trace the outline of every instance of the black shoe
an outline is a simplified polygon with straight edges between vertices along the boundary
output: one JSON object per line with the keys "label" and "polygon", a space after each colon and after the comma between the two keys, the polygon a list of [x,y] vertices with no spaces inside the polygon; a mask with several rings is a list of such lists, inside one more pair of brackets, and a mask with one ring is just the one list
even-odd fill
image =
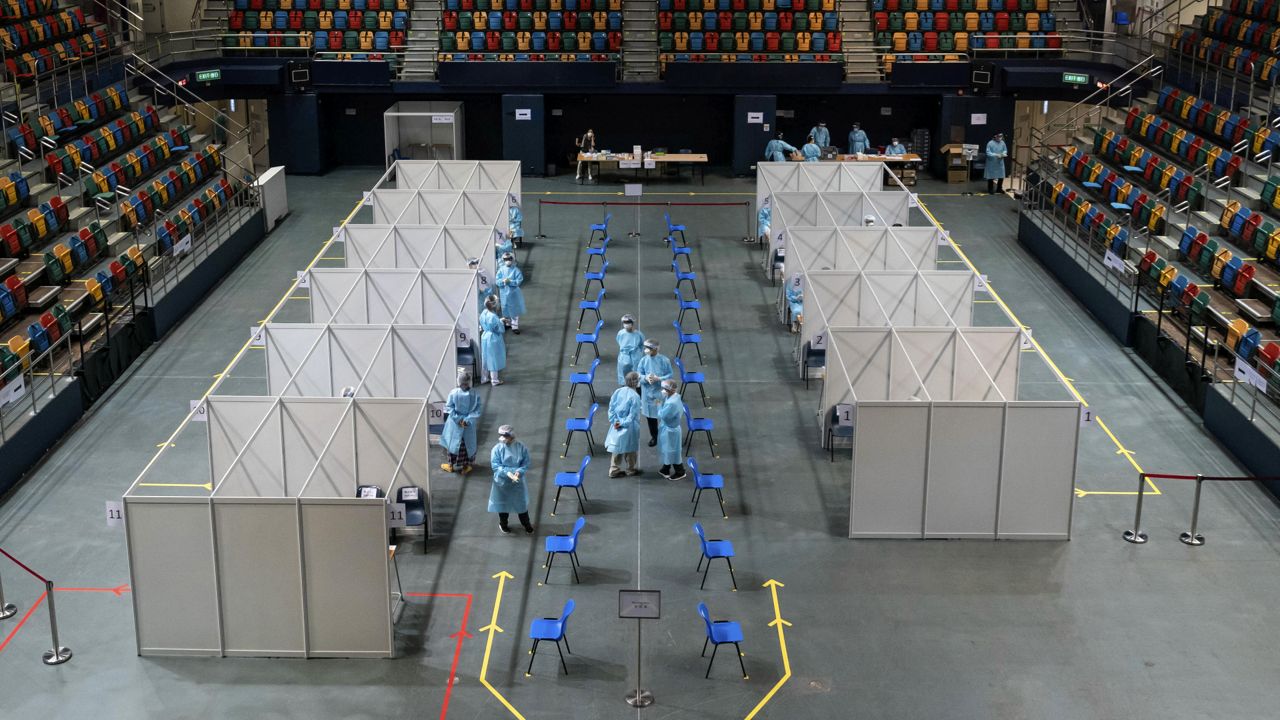
{"label": "black shoe", "polygon": [[656,446],[657,442],[656,438],[649,440],[648,447],[652,447]]}
{"label": "black shoe", "polygon": [[516,335],[522,334],[518,328],[515,329],[513,329],[513,333]]}
{"label": "black shoe", "polygon": [[531,525],[527,525],[523,527],[527,535],[528,534],[534,534],[535,530],[535,528]]}
{"label": "black shoe", "polygon": [[504,534],[510,534],[511,532],[508,526],[501,523],[498,524],[500,531]]}
{"label": "black shoe", "polygon": [[671,470],[670,466],[665,465],[660,468],[659,473],[663,478],[669,478]]}
{"label": "black shoe", "polygon": [[678,474],[673,474],[664,476],[669,480],[676,481],[682,480],[687,478],[687,473],[683,470],[677,470]]}

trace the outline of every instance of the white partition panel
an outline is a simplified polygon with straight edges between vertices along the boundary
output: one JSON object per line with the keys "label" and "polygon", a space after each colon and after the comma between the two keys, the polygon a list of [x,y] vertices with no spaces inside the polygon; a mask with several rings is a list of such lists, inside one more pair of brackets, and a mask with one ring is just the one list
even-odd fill
{"label": "white partition panel", "polygon": [[[444,227],[416,267],[429,268],[446,268],[467,269],[469,259],[477,258],[481,259],[481,266],[492,273],[495,269],[495,231],[491,226],[476,225]],[[407,230],[402,228],[399,233],[403,234]],[[419,254],[413,253],[416,260]]]}
{"label": "white partition panel", "polygon": [[[862,226],[866,215],[875,214],[875,209],[866,203],[865,199],[867,194],[862,192],[823,192],[812,197],[824,208],[824,212],[818,212],[817,216],[830,218],[832,224],[839,227],[850,226]],[[886,219],[882,220],[876,219],[883,224],[888,224],[892,221]]]}
{"label": "white partition panel", "polygon": [[793,228],[784,233],[787,249],[789,266],[806,272],[830,270],[839,271],[859,271],[863,267],[857,252],[842,238],[839,229],[831,227],[824,228]]}
{"label": "white partition panel", "polygon": [[381,353],[382,347],[389,345],[390,325],[330,325],[327,336],[327,350],[332,374],[329,391],[322,394],[327,397],[340,396],[344,387],[356,388],[356,394],[360,396],[385,396],[394,394],[394,389],[391,385],[391,357],[389,352]]}
{"label": "white partition panel", "polygon": [[403,456],[412,466],[411,474],[415,479],[414,484],[429,488],[428,474],[426,462],[428,444],[425,414],[427,407],[424,401],[404,399],[359,399],[355,408],[356,476],[361,484],[378,484],[386,491]]}
{"label": "white partition panel", "polygon": [[913,265],[922,270],[934,270],[937,266],[937,247],[945,242],[943,231],[933,225],[912,227],[910,226],[890,228],[890,232],[900,248],[910,259]]}
{"label": "white partition panel", "polygon": [[[279,438],[279,418],[275,413],[276,397],[256,397],[210,396],[206,401],[211,462],[211,481],[216,485],[233,466],[260,426],[274,425],[275,437]],[[260,454],[256,454],[250,457],[257,467],[264,459]],[[258,494],[251,489],[239,488],[253,496]],[[272,468],[273,472],[266,477],[278,477],[277,468]]]}
{"label": "white partition panel", "polygon": [[[330,486],[345,490],[344,496],[354,495],[354,466],[349,457],[351,445],[351,423],[347,418],[349,401],[305,398],[291,398],[281,402],[281,417],[283,444],[284,485],[282,494],[287,497],[296,496],[312,477],[318,463],[324,458],[321,474]],[[325,454],[329,449],[346,450],[345,456],[335,458],[333,453]]]}
{"label": "white partition panel", "polygon": [[344,263],[346,268],[387,267],[401,267],[397,253],[398,248],[394,241],[395,225],[377,224],[362,225],[349,223],[343,227],[341,231],[344,243]]}
{"label": "white partition panel", "polygon": [[[875,215],[886,224],[891,226],[896,224],[905,226],[909,225],[910,193],[898,190],[883,191],[862,193],[864,214]],[[841,224],[861,224],[860,218],[857,222]]]}
{"label": "white partition panel", "polygon": [[1000,483],[998,537],[1002,539],[1069,539],[1075,479],[1080,407],[1076,402],[1014,402],[1008,408],[1007,431],[1003,448],[1003,470]]}
{"label": "white partition panel", "polygon": [[276,395],[283,393],[286,388],[292,388],[296,395],[328,395],[331,391],[331,374],[328,365],[328,352],[315,352],[327,350],[325,324],[300,324],[266,323],[263,333],[265,344],[267,384],[269,394]]}
{"label": "white partition panel", "polygon": [[359,317],[367,317],[367,311],[363,306],[365,295],[363,284],[363,272],[358,269],[314,269],[309,272],[310,298],[310,321],[316,323],[325,323],[335,319],[339,307],[345,307],[346,314]]}
{"label": "white partition panel", "polygon": [[926,487],[924,533],[925,538],[995,538],[997,493],[1000,475],[1005,412],[1003,403],[933,403],[928,444],[928,473]]}
{"label": "white partition panel", "polygon": [[391,346],[395,397],[426,398],[431,402],[444,401],[454,386],[457,364],[456,349],[453,340],[453,328],[442,326],[395,326]]}
{"label": "white partition panel", "polygon": [[440,162],[432,160],[397,160],[394,164],[396,187],[402,189],[418,189],[425,185],[429,187],[440,187]]}
{"label": "white partition panel", "polygon": [[827,370],[828,376],[823,385],[823,407],[829,407],[858,400],[887,400],[889,395],[889,380],[894,341],[890,331],[875,329],[837,328],[833,327],[829,329],[829,342]]}
{"label": "white partition panel", "polygon": [[377,224],[394,223],[403,215],[411,215],[409,222],[421,222],[417,219],[417,191],[406,189],[378,189],[370,192],[368,201],[371,205],[373,222]]}
{"label": "white partition panel", "polygon": [[394,653],[391,621],[387,611],[391,589],[388,573],[386,535],[386,508],[383,501],[364,499],[304,499],[300,500],[305,586],[307,605],[306,622],[310,657],[391,657]]}
{"label": "white partition panel", "polygon": [[928,463],[927,454],[921,451],[928,443],[930,407],[923,403],[859,403],[856,408],[849,537],[854,538],[918,538],[922,536],[922,519]]}
{"label": "white partition panel", "polygon": [[958,326],[964,327],[973,326],[974,280],[974,273],[967,271],[924,271],[920,275],[932,297],[938,301],[945,312]]}
{"label": "white partition panel", "polygon": [[214,523],[218,549],[217,564],[224,655],[295,657],[305,656],[305,637],[300,566],[299,519],[296,500],[288,498],[219,498],[215,495],[213,502]]}
{"label": "white partition panel", "polygon": [[138,650],[140,655],[220,655],[221,647],[210,504],[206,497],[132,497],[124,497],[126,516],[125,529],[129,554],[131,596],[134,604]]}
{"label": "white partition panel", "polygon": [[981,327],[977,328],[966,328],[960,331],[975,355],[977,360],[990,376],[1005,398],[1012,400],[1018,398],[1018,383],[1021,354],[1021,332],[1019,328],[1003,327]]}

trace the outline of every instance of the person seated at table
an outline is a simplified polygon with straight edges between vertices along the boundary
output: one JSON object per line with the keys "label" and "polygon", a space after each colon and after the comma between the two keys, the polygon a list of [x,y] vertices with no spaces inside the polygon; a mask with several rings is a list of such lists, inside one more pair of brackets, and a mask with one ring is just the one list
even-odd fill
{"label": "person seated at table", "polygon": [[862,154],[867,153],[871,146],[869,139],[865,131],[862,130],[859,123],[854,123],[848,137],[849,150],[850,154]]}
{"label": "person seated at table", "polygon": [[816,162],[820,159],[821,151],[820,146],[816,144],[815,140],[813,136],[809,136],[806,143],[801,150],[804,162]]}
{"label": "person seated at table", "polygon": [[794,153],[798,150],[783,139],[784,135],[782,132],[778,132],[776,138],[769,141],[765,149],[765,155],[766,159],[776,162],[786,162],[790,153]]}
{"label": "person seated at table", "polygon": [[906,154],[906,149],[904,145],[900,143],[899,138],[892,138],[891,143],[885,148],[885,155],[890,156],[902,156]]}

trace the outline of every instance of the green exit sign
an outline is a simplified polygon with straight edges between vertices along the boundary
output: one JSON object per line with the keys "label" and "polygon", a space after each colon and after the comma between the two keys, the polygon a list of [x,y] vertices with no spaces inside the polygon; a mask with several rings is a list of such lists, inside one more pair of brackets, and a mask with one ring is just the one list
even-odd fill
{"label": "green exit sign", "polygon": [[198,82],[210,82],[219,81],[221,78],[221,69],[213,69],[211,70],[207,70],[197,71],[195,74],[195,80]]}
{"label": "green exit sign", "polygon": [[1062,75],[1062,81],[1067,84],[1081,85],[1085,85],[1089,83],[1089,77],[1087,74],[1075,73],[1064,73]]}

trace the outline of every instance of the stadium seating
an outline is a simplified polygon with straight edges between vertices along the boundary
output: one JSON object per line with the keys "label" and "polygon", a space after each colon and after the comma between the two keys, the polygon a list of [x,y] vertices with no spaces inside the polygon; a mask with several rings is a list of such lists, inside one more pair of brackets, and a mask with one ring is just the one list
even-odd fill
{"label": "stadium seating", "polygon": [[[526,61],[558,60],[573,61],[601,61],[615,59],[621,50],[623,34],[622,0],[445,0],[440,39],[441,59],[446,61],[475,60]],[[659,17],[670,17],[670,11],[663,11],[659,2]]]}
{"label": "stadium seating", "polygon": [[309,48],[317,52],[337,53],[324,59],[375,60],[385,59],[384,53],[402,51],[406,45],[412,7],[412,0],[235,0],[227,18],[227,33],[223,39],[223,48]]}

